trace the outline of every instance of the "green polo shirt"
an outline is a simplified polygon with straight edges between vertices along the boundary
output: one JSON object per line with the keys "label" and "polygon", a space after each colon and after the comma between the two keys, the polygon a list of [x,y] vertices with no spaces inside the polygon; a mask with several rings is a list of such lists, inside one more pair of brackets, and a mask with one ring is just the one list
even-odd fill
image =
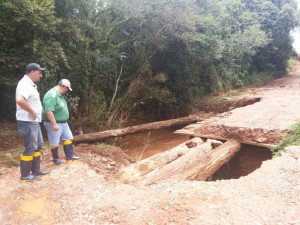
{"label": "green polo shirt", "polygon": [[46,115],[46,111],[52,111],[54,114],[55,118],[57,122],[64,122],[68,120],[69,118],[69,112],[68,108],[67,103],[63,97],[57,90],[55,87],[51,89],[45,94],[45,95],[43,99],[43,106],[42,119],[44,120],[48,120],[47,116]]}

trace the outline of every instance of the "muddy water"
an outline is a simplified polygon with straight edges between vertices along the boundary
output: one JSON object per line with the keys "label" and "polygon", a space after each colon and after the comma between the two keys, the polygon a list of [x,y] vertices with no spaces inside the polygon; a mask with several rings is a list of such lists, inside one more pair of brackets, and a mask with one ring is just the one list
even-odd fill
{"label": "muddy water", "polygon": [[245,176],[253,172],[257,169],[261,167],[263,161],[268,160],[272,158],[272,154],[270,150],[266,148],[256,146],[248,145],[242,145],[241,149],[240,150],[228,163],[223,165],[212,177],[212,180],[227,179],[237,179],[243,176]]}
{"label": "muddy water", "polygon": [[[190,138],[188,136],[175,134],[173,133],[176,129],[168,128],[170,129],[164,129],[130,135],[122,139],[122,141],[119,145],[124,151],[127,154],[134,160],[136,161],[147,158],[155,154],[165,151],[174,147],[188,140]],[[256,146],[246,145],[242,145],[241,149],[228,163],[224,165],[212,176],[211,180],[230,179],[237,179],[243,176],[245,176],[251,173],[260,167],[265,160],[271,159],[272,155],[270,150],[266,148]]]}
{"label": "muddy water", "polygon": [[173,132],[180,128],[167,128],[169,129],[154,130],[147,132],[140,133],[129,135],[122,139],[121,143],[119,145],[123,150],[127,154],[134,160],[138,160],[147,158],[155,154],[165,151],[178,145],[188,140],[189,138],[188,136],[175,134]]}

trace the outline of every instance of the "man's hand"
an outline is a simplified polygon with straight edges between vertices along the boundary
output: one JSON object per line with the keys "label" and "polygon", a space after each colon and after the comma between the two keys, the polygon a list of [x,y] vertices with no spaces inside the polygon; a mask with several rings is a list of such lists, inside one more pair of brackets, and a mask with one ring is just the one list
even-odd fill
{"label": "man's hand", "polygon": [[56,123],[52,124],[52,126],[54,131],[58,131],[59,127],[58,127],[57,123]]}
{"label": "man's hand", "polygon": [[46,111],[46,114],[48,119],[52,125],[52,127],[54,131],[58,131],[59,128],[56,122],[56,120],[52,111]]}
{"label": "man's hand", "polygon": [[33,110],[25,99],[22,95],[17,95],[16,98],[16,102],[22,109],[26,111],[32,116],[33,120],[36,120],[37,119],[37,115],[35,111]]}
{"label": "man's hand", "polygon": [[37,119],[37,115],[36,112],[33,111],[33,112],[29,114],[32,116],[33,120],[36,120]]}

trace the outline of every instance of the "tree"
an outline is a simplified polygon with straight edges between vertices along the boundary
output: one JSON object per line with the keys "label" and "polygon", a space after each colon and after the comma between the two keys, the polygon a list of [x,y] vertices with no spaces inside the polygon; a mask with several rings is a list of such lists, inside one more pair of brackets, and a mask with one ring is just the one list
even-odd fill
{"label": "tree", "polygon": [[[127,42],[122,49],[128,56],[128,65],[132,65],[124,76],[124,93],[120,92],[120,97],[110,118],[122,115],[128,115],[129,111],[136,109],[142,110],[147,113],[148,117],[155,119],[169,118],[186,112],[181,106],[177,98],[183,96],[177,87],[185,78],[186,45],[184,33],[194,29],[193,21],[189,19],[193,13],[193,2],[180,0],[152,2],[154,1],[148,1],[120,1],[120,5],[125,12],[124,13],[128,19],[122,28],[128,35]],[[183,89],[181,84],[179,88]]]}
{"label": "tree", "polygon": [[99,130],[121,127],[128,117],[141,113],[150,120],[173,118],[187,114],[191,103],[196,99],[211,92],[225,91],[231,88],[243,86],[259,73],[270,71],[275,74],[284,70],[288,59],[292,54],[292,47],[289,32],[297,25],[295,0],[193,0],[163,0],[159,1],[141,0],[3,0],[0,4],[0,42],[0,99],[1,103],[0,118],[9,110],[13,117],[15,104],[13,98],[16,83],[23,74],[24,67],[30,62],[37,62],[49,69],[40,85],[43,89],[42,93],[54,85],[62,78],[70,79],[74,91],[68,95],[72,114],[72,124],[78,132]]}
{"label": "tree", "polygon": [[15,118],[15,107],[14,94],[16,85],[18,81],[24,73],[26,65],[32,62],[37,62],[44,66],[53,68],[53,66],[57,64],[58,61],[64,60],[63,50],[54,37],[57,25],[60,21],[55,18],[53,9],[54,9],[53,1],[49,0],[45,1],[15,0],[3,0],[0,4],[0,27],[1,31],[0,36],[0,40],[1,44],[0,49],[0,95],[1,103],[0,118]]}
{"label": "tree", "polygon": [[[203,88],[197,91],[201,93],[225,91],[233,87],[238,87],[243,85],[243,78],[247,75],[249,66],[251,65],[251,58],[256,52],[258,48],[266,45],[268,40],[265,33],[260,29],[260,25],[255,12],[248,11],[240,1],[216,1],[198,0],[197,4],[199,8],[199,12],[196,18],[197,26],[197,30],[194,34],[190,35],[190,43],[193,53],[192,60],[190,64],[190,73],[194,74],[191,79]],[[196,70],[199,75],[195,74]]]}
{"label": "tree", "polygon": [[296,17],[297,2],[294,0],[278,0],[270,1],[254,0],[256,1],[243,0],[246,6],[250,11],[254,11],[258,14],[258,18],[260,22],[262,28],[268,35],[269,40],[270,38],[269,44],[262,48],[258,49],[256,56],[253,58],[254,62],[252,65],[252,70],[255,71],[267,72],[271,73],[275,76],[281,75],[285,74],[287,66],[288,59],[294,55],[292,44],[292,40],[290,36],[290,32],[297,26],[297,15]]}

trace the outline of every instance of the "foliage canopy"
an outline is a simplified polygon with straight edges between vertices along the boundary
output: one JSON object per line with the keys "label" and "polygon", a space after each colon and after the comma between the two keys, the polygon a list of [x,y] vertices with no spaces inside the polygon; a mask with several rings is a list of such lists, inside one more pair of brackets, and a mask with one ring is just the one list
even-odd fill
{"label": "foliage canopy", "polygon": [[150,120],[163,119],[180,116],[188,113],[190,104],[195,100],[210,93],[224,91],[263,80],[270,76],[276,77],[285,74],[289,58],[294,55],[290,33],[298,24],[297,4],[295,0],[165,0],[158,1],[139,0],[2,0],[0,4],[0,98],[1,104],[0,119],[13,119],[15,110],[14,93],[17,82],[23,76],[25,66],[32,61],[49,68],[39,86],[42,95],[62,78],[69,78],[74,90],[68,97],[70,101],[74,128],[80,132],[84,126],[85,131],[120,127],[128,118],[141,113]]}

